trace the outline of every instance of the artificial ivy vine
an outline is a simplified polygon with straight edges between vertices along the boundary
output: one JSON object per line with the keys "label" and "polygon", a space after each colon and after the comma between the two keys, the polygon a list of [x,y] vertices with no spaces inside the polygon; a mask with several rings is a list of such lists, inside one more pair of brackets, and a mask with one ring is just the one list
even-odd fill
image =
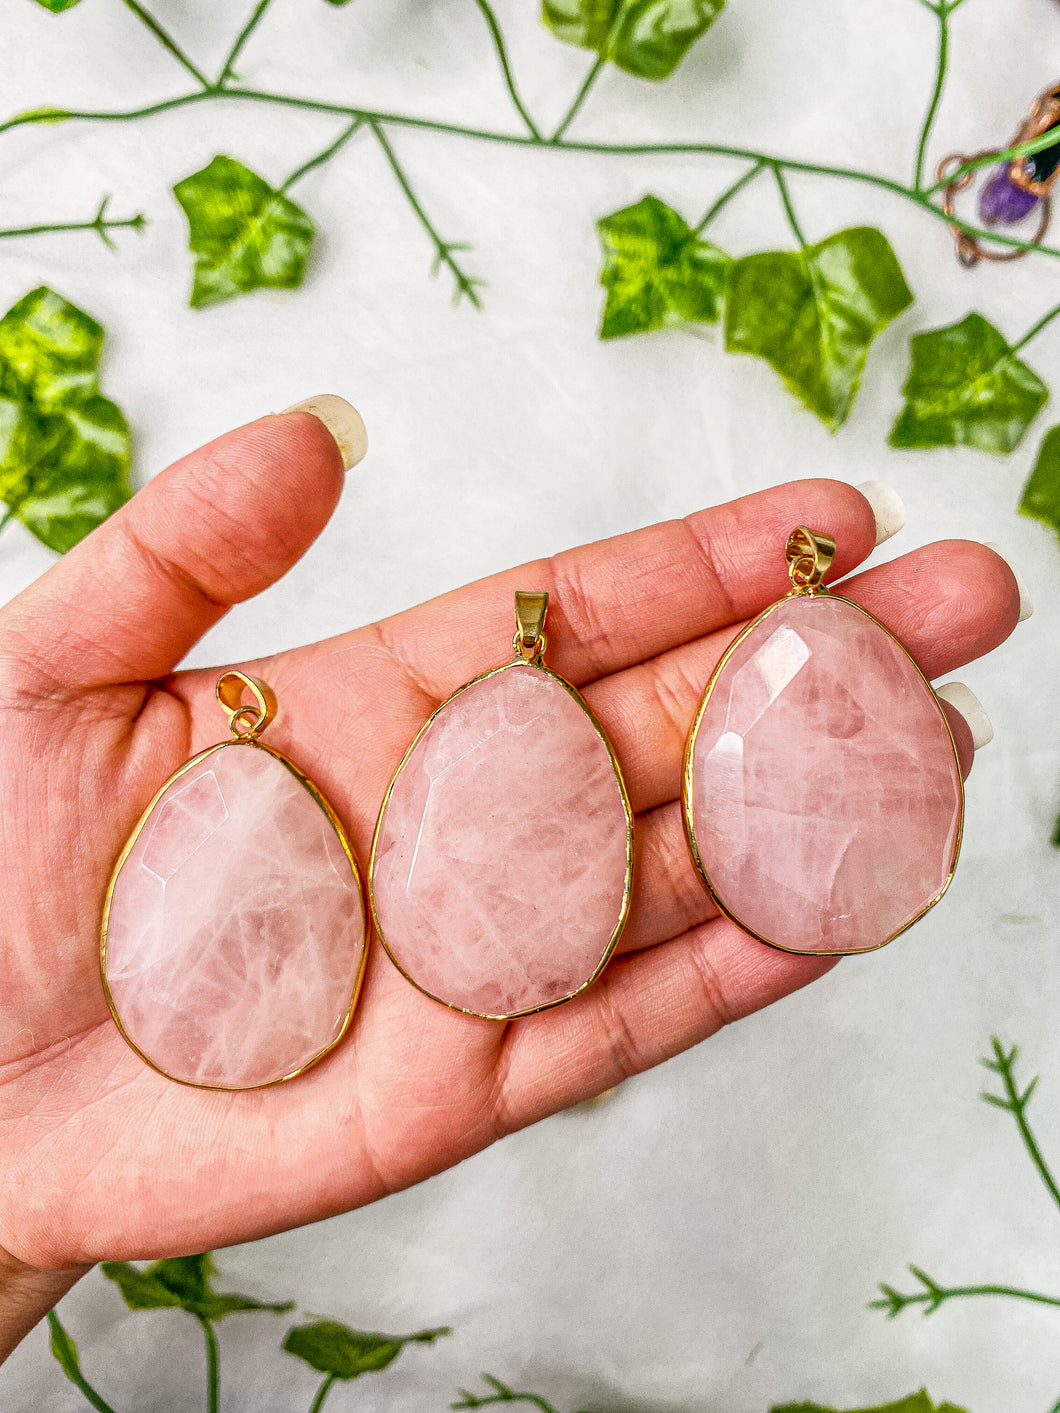
{"label": "artificial ivy vine", "polygon": [[[811,241],[801,227],[790,185],[791,176],[870,185],[982,240],[1056,259],[1060,251],[967,222],[941,209],[943,182],[930,179],[929,151],[948,65],[951,18],[965,0],[918,0],[935,19],[938,59],[907,183],[863,169],[798,160],[723,143],[610,143],[579,140],[569,132],[609,63],[647,81],[665,81],[716,20],[725,0],[542,0],[541,21],[559,39],[592,52],[593,61],[555,130],[547,133],[523,102],[502,28],[489,0],[472,0],[485,22],[517,130],[475,128],[256,88],[240,77],[250,43],[272,0],[256,0],[215,77],[208,75],[139,0],[121,0],[193,82],[185,94],[129,110],[41,108],[0,121],[0,135],[25,125],[66,121],[140,121],[165,111],[223,99],[313,111],[343,124],[327,145],[286,176],[266,178],[226,152],[176,182],[172,190],[187,219],[193,268],[189,302],[202,309],[263,287],[295,288],[304,280],[315,233],[313,217],[289,195],[295,183],[357,139],[376,142],[433,249],[435,274],[444,267],[452,278],[454,299],[480,306],[482,281],[465,267],[466,244],[443,238],[404,166],[394,138],[407,128],[469,143],[503,143],[556,155],[567,151],[628,158],[680,153],[741,159],[746,168],[695,224],[651,194],[599,220],[605,296],[599,333],[605,340],[673,326],[721,324],[725,350],[765,358],[791,392],[833,432],[844,424],[854,404],[874,338],[913,303],[913,294],[886,236],[874,227],[845,228]],[[948,327],[912,333],[908,373],[888,441],[897,449],[963,445],[1004,455],[1017,447],[1049,396],[1045,383],[1020,354],[1060,311],[1060,304],[1013,339],[976,311]],[[62,550],[127,496],[128,436],[112,414],[107,428],[92,427],[56,461],[48,450],[50,428],[39,422],[33,436],[4,435],[0,447],[0,500],[48,545]],[[792,233],[793,248],[743,254],[723,251],[705,235],[719,213],[761,176],[771,178]],[[118,228],[144,229],[145,215],[108,220],[106,199],[92,220],[11,228],[1,238],[60,231],[94,231],[107,242]],[[1060,530],[1060,476],[1048,473],[1049,459],[1035,480],[1032,513]],[[9,417],[0,400],[0,427],[26,424],[34,411],[20,382],[3,368],[1,394],[15,401]],[[951,182],[989,162],[1041,150],[1056,140],[1048,133],[996,157],[972,159],[946,177]],[[45,306],[98,327],[53,293]],[[57,14],[80,0],[35,0]]]}
{"label": "artificial ivy vine", "polygon": [[[126,1262],[103,1262],[100,1268],[104,1276],[118,1287],[127,1306],[134,1311],[166,1309],[182,1310],[197,1321],[204,1335],[206,1359],[206,1413],[219,1413],[221,1402],[221,1352],[216,1325],[232,1313],[264,1312],[281,1315],[294,1309],[293,1302],[262,1302],[247,1296],[218,1292],[213,1289],[214,1269],[211,1253],[161,1260],[142,1270]],[[309,1413],[319,1413],[335,1385],[387,1368],[409,1344],[429,1344],[451,1332],[447,1326],[423,1330],[402,1337],[355,1330],[338,1321],[313,1316],[308,1322],[288,1329],[281,1349],[325,1377],[315,1388]],[[51,1352],[69,1381],[74,1384],[97,1413],[116,1413],[114,1408],[85,1375],[76,1343],[53,1310],[48,1316]]]}
{"label": "artificial ivy vine", "polygon": [[[221,1348],[216,1325],[232,1313],[286,1313],[294,1308],[292,1302],[262,1302],[250,1297],[213,1291],[213,1257],[208,1254],[160,1260],[142,1271],[126,1262],[102,1262],[101,1273],[116,1285],[131,1310],[171,1309],[184,1311],[198,1322],[204,1334],[206,1359],[205,1413],[220,1413],[222,1405]],[[312,1392],[308,1413],[320,1413],[336,1386],[388,1368],[409,1345],[429,1345],[452,1332],[448,1327],[425,1329],[403,1337],[356,1330],[339,1321],[315,1316],[287,1331],[280,1348],[323,1377]],[[85,1373],[77,1343],[55,1310],[48,1315],[49,1347],[63,1374],[97,1413],[120,1413]],[[483,1373],[484,1394],[462,1389],[449,1407],[457,1413],[505,1404],[527,1404],[542,1413],[560,1413],[541,1393],[513,1388],[492,1374]],[[849,1410],[845,1413],[968,1413],[949,1403],[935,1404],[924,1389],[897,1402],[873,1409]],[[841,1413],[818,1404],[802,1403],[774,1406],[769,1413]]]}
{"label": "artificial ivy vine", "polygon": [[[221,1400],[220,1349],[216,1325],[232,1314],[262,1312],[282,1315],[294,1309],[292,1302],[263,1302],[251,1297],[215,1291],[213,1258],[211,1254],[160,1260],[142,1270],[127,1262],[103,1262],[101,1273],[118,1288],[126,1304],[133,1310],[176,1308],[194,1317],[202,1328],[206,1349],[206,1413],[219,1413]],[[313,1393],[309,1413],[319,1413],[335,1386],[369,1373],[382,1372],[410,1345],[431,1344],[452,1332],[448,1327],[427,1328],[402,1337],[356,1330],[336,1320],[314,1316],[287,1331],[280,1347],[323,1377]],[[868,1305],[893,1319],[913,1309],[929,1317],[948,1304],[997,1299],[1043,1307],[1060,1314],[1060,1295],[1001,1282],[946,1286],[915,1265],[909,1267],[918,1287],[906,1293],[885,1282],[879,1285],[880,1296]],[[1060,1209],[1060,1185],[1030,1124],[1027,1111],[1039,1078],[1024,1083],[1017,1077],[1018,1047],[1007,1048],[994,1036],[990,1056],[980,1061],[1002,1092],[986,1091],[980,1096],[986,1103],[1012,1116],[1026,1155],[1054,1204]],[[99,1413],[118,1413],[85,1375],[76,1343],[54,1311],[48,1317],[51,1351],[67,1378]],[[768,1413],[969,1413],[948,1402],[935,1403],[924,1388],[885,1405],[858,1409],[802,1401],[773,1406]],[[449,1407],[457,1413],[505,1404],[528,1404],[542,1413],[560,1413],[541,1393],[515,1389],[492,1374],[481,1375],[487,1391],[478,1394],[464,1387]],[[1060,1413],[1060,1399],[1050,1411]]]}
{"label": "artificial ivy vine", "polygon": [[[221,1413],[221,1349],[217,1325],[233,1314],[284,1314],[295,1308],[291,1302],[271,1302],[215,1290],[213,1257],[204,1255],[165,1259],[142,1269],[127,1262],[103,1262],[101,1274],[116,1286],[131,1310],[179,1309],[199,1322],[205,1341],[206,1368],[205,1413]],[[288,1329],[280,1347],[323,1378],[305,1394],[310,1398],[309,1413],[319,1413],[337,1385],[386,1369],[411,1345],[429,1345],[452,1332],[446,1327],[427,1328],[405,1336],[358,1331],[336,1320],[314,1316]],[[1060,1295],[997,1281],[946,1286],[916,1266],[909,1267],[918,1287],[907,1293],[881,1282],[880,1296],[869,1305],[892,1319],[914,1309],[929,1317],[949,1304],[1001,1299],[1060,1311]],[[1030,1163],[1054,1204],[1060,1208],[1060,1186],[1028,1119],[1028,1108],[1038,1083],[1037,1076],[1024,1084],[1017,1076],[1018,1047],[1007,1048],[995,1036],[990,1056],[981,1061],[1001,1091],[987,1090],[980,1097],[991,1106],[1011,1115]],[[119,1413],[85,1373],[77,1345],[55,1311],[48,1316],[51,1352],[67,1378],[98,1413]],[[769,1413],[968,1413],[950,1402],[935,1403],[923,1388],[894,1402],[865,1409],[803,1401],[773,1406]],[[516,1389],[490,1373],[482,1376],[486,1391],[477,1393],[464,1388],[449,1406],[458,1413],[504,1404],[527,1404],[544,1413],[560,1413],[541,1393]],[[1059,1399],[1050,1413],[1060,1413]]]}

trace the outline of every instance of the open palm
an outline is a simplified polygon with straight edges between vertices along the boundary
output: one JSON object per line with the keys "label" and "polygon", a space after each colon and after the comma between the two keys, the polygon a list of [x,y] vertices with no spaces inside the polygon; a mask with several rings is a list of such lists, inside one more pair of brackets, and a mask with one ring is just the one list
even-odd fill
{"label": "open palm", "polygon": [[[302,412],[265,418],[224,437],[166,471],[0,614],[0,1245],[24,1268],[57,1270],[96,1260],[182,1254],[264,1235],[361,1205],[449,1166],[515,1129],[615,1084],[821,975],[831,963],[769,950],[718,917],[686,858],[678,800],[683,739],[709,671],[738,626],[787,589],[783,541],[797,522],[834,535],[839,547],[834,578],[851,571],[874,547],[874,519],[867,500],[842,482],[803,481],[498,575],[375,625],[243,667],[274,687],[282,707],[268,738],[319,783],[346,824],[363,865],[387,780],[423,718],[466,679],[509,656],[515,588],[550,590],[549,663],[580,686],[613,740],[638,818],[634,904],[620,950],[597,984],[567,1005],[505,1025],[451,1012],[415,991],[374,944],[351,1033],[329,1058],[295,1082],[259,1092],[227,1093],[185,1088],[154,1073],[125,1045],[109,1016],[96,968],[101,902],[112,863],[147,800],[182,760],[227,734],[213,695],[217,671],[172,672],[200,635],[233,603],[255,595],[283,574],[320,532],[340,496],[344,471],[336,445],[318,418]],[[981,545],[948,541],[855,577],[846,590],[901,636],[930,678],[948,672],[1000,643],[1018,621],[1018,588],[1005,562]],[[971,736],[960,721],[955,731],[967,767]]]}

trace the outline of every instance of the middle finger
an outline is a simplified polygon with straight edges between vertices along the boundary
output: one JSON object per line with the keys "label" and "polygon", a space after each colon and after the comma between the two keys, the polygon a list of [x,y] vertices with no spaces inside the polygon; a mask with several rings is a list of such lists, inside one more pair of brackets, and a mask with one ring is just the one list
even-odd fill
{"label": "middle finger", "polygon": [[[953,671],[996,647],[1007,638],[1019,619],[1019,589],[1006,561],[985,546],[969,541],[937,542],[845,581],[837,589],[873,614],[900,639],[929,680]],[[652,810],[679,797],[682,756],[689,727],[710,673],[743,624],[711,634],[585,687],[585,697],[606,728],[622,767],[634,811]],[[851,676],[858,674],[857,661],[850,663]]]}

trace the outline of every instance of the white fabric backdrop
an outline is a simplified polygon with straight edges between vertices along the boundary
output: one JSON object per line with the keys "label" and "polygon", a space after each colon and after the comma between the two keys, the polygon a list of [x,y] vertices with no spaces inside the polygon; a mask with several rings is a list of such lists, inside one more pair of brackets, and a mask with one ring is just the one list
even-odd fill
{"label": "white fabric backdrop", "polygon": [[[1059,1218],[1021,1151],[1010,1119],[976,1100],[990,1031],[1021,1042],[1044,1081],[1032,1111],[1045,1146],[1060,1163],[1060,1040],[1057,1036],[1056,893],[1060,862],[1046,841],[1060,798],[1057,643],[1060,549],[1041,527],[1013,513],[1047,415],[1008,460],[968,451],[894,452],[885,447],[913,333],[979,309],[1015,337],[1060,296],[1057,267],[1045,259],[963,272],[941,224],[871,188],[795,176],[791,185],[810,238],[859,221],[879,224],[894,244],[918,302],[875,346],[853,418],[835,438],[789,397],[764,363],[722,355],[716,337],[666,333],[602,346],[593,336],[600,304],[595,218],[653,191],[694,218],[738,170],[720,159],[586,157],[488,146],[426,133],[398,132],[393,140],[445,237],[473,241],[468,267],[489,279],[485,313],[450,308],[446,280],[428,281],[429,246],[373,144],[357,141],[295,192],[321,229],[305,288],[189,311],[185,223],[167,188],[221,150],[278,181],[338,131],[339,120],[233,103],[173,113],[134,125],[24,128],[0,141],[3,224],[86,216],[106,190],[118,215],[144,208],[153,222],[143,238],[119,232],[119,256],[84,235],[5,243],[0,255],[0,308],[44,280],[101,320],[108,330],[103,384],[132,420],[140,478],[227,427],[315,392],[341,391],[364,411],[372,446],[322,539],[282,584],[231,614],[194,652],[197,664],[245,657],[344,629],[516,561],[806,474],[891,481],[909,504],[909,523],[887,554],[945,535],[1002,541],[1030,583],[1039,611],[1000,651],[965,672],[998,731],[971,776],[963,861],[947,903],[883,954],[845,963],[815,987],[626,1086],[606,1105],[553,1118],[411,1192],[329,1223],[221,1254],[223,1284],[381,1330],[452,1323],[455,1336],[331,1397],[334,1408],[442,1409],[485,1368],[568,1409],[609,1405],[764,1413],[771,1403],[812,1397],[842,1407],[886,1402],[921,1385],[977,1413],[1046,1413],[1060,1393],[1060,1315],[1007,1301],[953,1302],[926,1323],[913,1311],[892,1324],[863,1308],[881,1277],[909,1289],[908,1259],[950,1284],[996,1280],[1060,1291]],[[734,139],[905,175],[932,75],[935,21],[915,0],[736,0],[671,83],[654,87],[609,70],[578,123],[586,137]],[[266,86],[515,129],[480,17],[470,1],[364,0],[337,10],[317,0],[278,0],[239,65],[244,78]],[[63,17],[5,0],[0,68],[4,112],[50,104],[129,105],[183,90],[182,72],[119,4],[89,0]],[[1060,11],[1050,0],[970,1],[953,20],[953,68],[931,157],[1000,141],[1060,64]],[[193,1410],[202,1405],[200,1332],[179,1313],[131,1314],[96,1273],[62,1307],[91,1377],[119,1408]],[[255,1315],[223,1326],[226,1409],[308,1408],[311,1372],[277,1351],[283,1323]],[[589,60],[546,35],[530,0],[499,3],[526,99],[543,121],[559,118]],[[82,1408],[35,1331],[0,1375],[0,1406],[18,1411]],[[156,0],[157,12],[208,69],[216,67],[250,4]],[[736,252],[790,242],[768,181],[727,209],[715,237]],[[14,525],[0,539],[0,598],[31,581],[51,557]],[[1027,353],[1048,383],[1060,382],[1060,324]],[[526,515],[525,478],[536,486],[536,514]]]}

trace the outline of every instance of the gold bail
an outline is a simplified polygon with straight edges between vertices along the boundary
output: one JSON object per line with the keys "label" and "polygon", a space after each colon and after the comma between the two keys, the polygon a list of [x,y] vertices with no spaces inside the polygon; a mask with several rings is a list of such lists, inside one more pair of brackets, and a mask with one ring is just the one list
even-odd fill
{"label": "gold bail", "polygon": [[815,532],[804,526],[797,526],[789,535],[785,550],[791,582],[796,589],[812,591],[817,589],[835,559],[836,543],[834,539],[822,533]]}
{"label": "gold bail", "polygon": [[549,594],[545,591],[515,591],[515,611],[517,627],[514,642],[515,651],[528,662],[541,657],[546,645],[544,626],[547,613]]}
{"label": "gold bail", "polygon": [[[216,686],[216,696],[229,721],[229,725],[237,740],[251,740],[256,738],[274,718],[277,710],[276,697],[270,688],[260,680],[238,671],[225,672],[219,679]],[[249,690],[254,704],[244,704],[243,697]]]}

